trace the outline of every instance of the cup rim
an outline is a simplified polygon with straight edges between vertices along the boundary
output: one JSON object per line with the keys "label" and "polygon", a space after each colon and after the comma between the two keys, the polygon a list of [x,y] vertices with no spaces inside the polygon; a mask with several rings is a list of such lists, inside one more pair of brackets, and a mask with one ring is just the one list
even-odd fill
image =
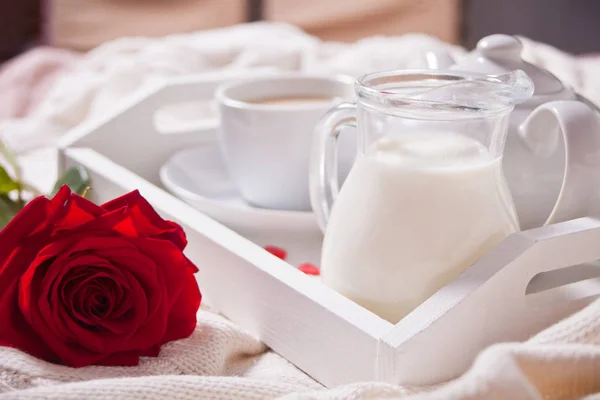
{"label": "cup rim", "polygon": [[235,99],[229,95],[229,91],[241,86],[252,85],[258,85],[270,82],[279,81],[300,81],[304,80],[319,81],[326,81],[343,84],[348,86],[348,93],[354,94],[354,84],[356,79],[349,75],[337,73],[309,73],[296,72],[292,73],[281,73],[258,77],[237,79],[220,85],[215,92],[215,99],[221,104],[231,108],[270,112],[274,111],[319,110],[326,108],[331,108],[335,104],[320,104],[314,103],[287,105],[263,104],[250,103],[246,101]]}

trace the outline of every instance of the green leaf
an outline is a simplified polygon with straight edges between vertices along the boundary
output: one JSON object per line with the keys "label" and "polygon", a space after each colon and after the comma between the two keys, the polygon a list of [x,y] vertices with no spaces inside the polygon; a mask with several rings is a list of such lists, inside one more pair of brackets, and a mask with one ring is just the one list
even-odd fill
{"label": "green leaf", "polygon": [[21,170],[15,155],[8,147],[5,143],[0,140],[0,155],[1,153],[12,168],[13,168],[15,176],[15,181],[19,181],[21,176]]}
{"label": "green leaf", "polygon": [[9,196],[5,195],[0,195],[0,229],[4,228],[21,209],[23,205],[19,203],[19,201],[12,200]]}
{"label": "green leaf", "polygon": [[75,166],[68,169],[57,181],[54,187],[52,192],[51,197],[55,195],[61,187],[61,186],[66,185],[71,189],[71,191],[79,195],[82,195],[90,185],[90,180],[89,176],[83,167],[79,166]]}
{"label": "green leaf", "polygon": [[0,194],[7,194],[15,190],[20,189],[20,185],[11,178],[7,172],[4,167],[0,166]]}

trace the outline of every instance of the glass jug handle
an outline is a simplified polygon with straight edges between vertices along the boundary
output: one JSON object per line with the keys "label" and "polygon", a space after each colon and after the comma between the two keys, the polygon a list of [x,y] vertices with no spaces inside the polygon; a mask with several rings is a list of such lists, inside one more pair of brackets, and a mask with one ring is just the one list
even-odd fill
{"label": "glass jug handle", "polygon": [[333,203],[339,191],[337,149],[338,139],[341,129],[345,126],[356,126],[356,105],[352,103],[343,103],[329,111],[323,116],[316,127],[314,132],[310,163],[309,179],[310,197],[312,208],[320,227],[324,232]]}

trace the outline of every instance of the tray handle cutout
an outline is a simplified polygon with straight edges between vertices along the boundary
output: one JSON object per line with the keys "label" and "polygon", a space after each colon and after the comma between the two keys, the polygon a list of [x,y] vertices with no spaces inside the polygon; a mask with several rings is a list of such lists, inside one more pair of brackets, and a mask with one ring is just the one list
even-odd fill
{"label": "tray handle cutout", "polygon": [[212,100],[181,102],[173,103],[158,108],[154,113],[152,120],[155,131],[159,134],[165,135],[178,134],[192,131],[209,132],[214,129],[217,129],[219,124],[218,117],[216,113],[216,103]]}
{"label": "tray handle cutout", "polygon": [[209,132],[217,129],[219,125],[216,102],[214,100],[215,91],[221,84],[237,80],[248,79],[274,73],[273,69],[269,67],[242,71],[234,70],[198,75],[193,86],[185,79],[180,82],[173,80],[157,92],[153,96],[162,100],[153,104],[152,120],[155,131],[159,134],[171,134],[184,133],[192,131]]}
{"label": "tray handle cutout", "polygon": [[600,295],[600,261],[579,264],[539,273],[533,276],[526,287],[525,294],[530,295],[553,290],[557,290],[569,288],[573,289],[577,288],[582,289],[580,293],[586,297]]}

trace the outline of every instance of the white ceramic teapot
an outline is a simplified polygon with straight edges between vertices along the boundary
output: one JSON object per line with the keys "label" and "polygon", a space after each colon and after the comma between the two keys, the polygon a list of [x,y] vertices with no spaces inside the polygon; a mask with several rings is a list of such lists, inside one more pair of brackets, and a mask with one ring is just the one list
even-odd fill
{"label": "white ceramic teapot", "polygon": [[483,38],[477,45],[476,49],[458,64],[454,64],[451,57],[444,53],[427,53],[427,62],[430,68],[475,72],[491,75],[501,74],[519,69],[524,71],[532,79],[535,89],[531,99],[517,106],[511,115],[504,156],[503,167],[515,203],[522,230],[589,215],[600,214],[600,124],[597,108],[588,100],[577,94],[548,71],[526,62],[521,58],[522,44],[515,36],[497,34]]}

